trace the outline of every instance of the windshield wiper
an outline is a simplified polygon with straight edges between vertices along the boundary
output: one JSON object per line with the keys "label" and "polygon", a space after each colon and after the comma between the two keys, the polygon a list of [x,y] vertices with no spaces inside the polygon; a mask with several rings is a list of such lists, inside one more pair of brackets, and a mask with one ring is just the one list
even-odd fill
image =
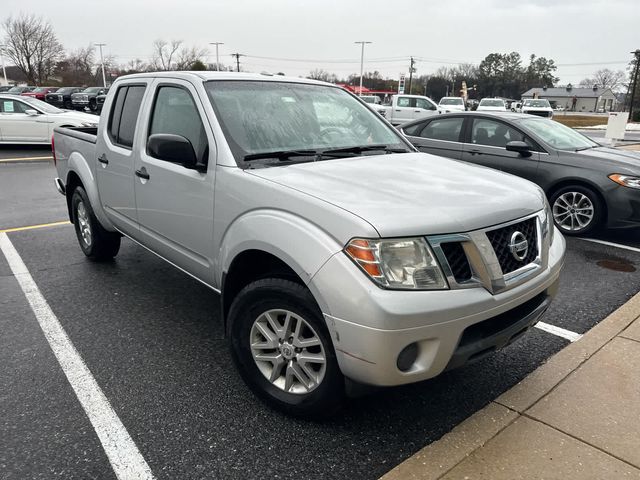
{"label": "windshield wiper", "polygon": [[585,150],[589,149],[596,148],[596,146],[588,146],[584,147],[580,147],[575,149],[576,152]]}
{"label": "windshield wiper", "polygon": [[283,161],[293,157],[297,157],[308,156],[316,157],[319,152],[315,150],[282,150],[280,151],[264,152],[249,154],[244,156],[242,160],[247,161],[262,159],[267,159],[274,158]]}
{"label": "windshield wiper", "polygon": [[333,155],[337,155],[355,153],[362,153],[368,151],[383,151],[386,153],[407,153],[411,150],[404,148],[393,148],[387,145],[383,144],[378,144],[374,145],[367,145],[348,147],[329,149],[323,150],[318,152],[319,157],[327,155],[331,156]]}

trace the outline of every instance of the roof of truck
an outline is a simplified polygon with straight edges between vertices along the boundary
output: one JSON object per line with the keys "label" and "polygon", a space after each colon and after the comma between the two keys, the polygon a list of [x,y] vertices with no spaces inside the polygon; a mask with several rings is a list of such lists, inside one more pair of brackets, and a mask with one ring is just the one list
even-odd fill
{"label": "roof of truck", "polygon": [[325,82],[299,77],[277,75],[265,72],[261,73],[227,72],[205,71],[168,71],[164,72],[158,72],[140,73],[122,76],[118,78],[118,81],[134,78],[165,78],[208,81],[211,80],[242,80],[249,81],[253,80],[264,81],[274,81],[337,86],[337,85]]}

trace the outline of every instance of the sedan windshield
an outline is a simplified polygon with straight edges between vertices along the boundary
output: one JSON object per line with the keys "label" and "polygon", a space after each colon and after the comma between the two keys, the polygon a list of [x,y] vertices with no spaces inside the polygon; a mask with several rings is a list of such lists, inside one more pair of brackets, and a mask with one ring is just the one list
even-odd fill
{"label": "sedan windshield", "polygon": [[30,97],[20,97],[20,100],[43,113],[50,114],[54,114],[63,113],[63,110],[57,108],[43,101]]}
{"label": "sedan windshield", "polygon": [[497,99],[482,99],[479,105],[481,106],[500,107],[504,107],[505,105],[503,100]]}
{"label": "sedan windshield", "polygon": [[347,92],[340,88],[309,84],[271,81],[225,81],[206,81],[205,86],[209,97],[233,153],[239,164],[259,159],[282,161],[310,161],[359,155],[364,153],[373,154],[393,150],[412,151],[397,132],[384,123],[378,115]]}
{"label": "sedan windshield", "polygon": [[32,93],[39,93],[54,92],[58,89],[50,87],[49,87],[38,87],[33,90],[32,89]]}
{"label": "sedan windshield", "polygon": [[444,98],[440,100],[439,104],[442,105],[463,105],[463,99],[461,98]]}
{"label": "sedan windshield", "polygon": [[525,100],[523,106],[527,107],[550,108],[550,103],[546,100]]}
{"label": "sedan windshield", "polygon": [[519,125],[523,127],[539,137],[547,144],[553,148],[560,150],[577,151],[597,147],[599,144],[570,128],[552,120],[537,118],[527,118],[519,121]]}

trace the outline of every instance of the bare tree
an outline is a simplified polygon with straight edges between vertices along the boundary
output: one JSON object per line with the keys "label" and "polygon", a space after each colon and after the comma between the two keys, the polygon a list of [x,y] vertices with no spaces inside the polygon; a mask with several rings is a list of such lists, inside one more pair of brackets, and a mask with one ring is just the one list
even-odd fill
{"label": "bare tree", "polygon": [[142,59],[137,58],[132,60],[131,60],[124,66],[124,70],[130,73],[134,73],[143,72],[147,70],[148,66],[144,63]]}
{"label": "bare tree", "polygon": [[322,69],[315,69],[311,70],[307,78],[322,81],[334,83],[336,82],[336,75],[326,71]]}
{"label": "bare tree", "polygon": [[189,47],[191,48],[184,47],[178,52],[177,56],[177,60],[175,66],[177,70],[190,70],[196,64],[204,64],[203,58],[207,57],[208,53],[207,49],[195,47]]}
{"label": "bare tree", "polygon": [[172,40],[170,43],[163,39],[154,40],[153,46],[152,67],[156,70],[166,71],[173,70],[175,66],[174,61],[175,57],[183,42],[180,40]]}
{"label": "bare tree", "polygon": [[593,77],[584,79],[580,83],[580,87],[596,87],[605,89],[610,88],[614,90],[622,85],[626,78],[625,72],[621,70],[615,71],[605,68],[606,69],[601,69],[594,73]]}
{"label": "bare tree", "polygon": [[42,85],[53,75],[57,62],[63,57],[63,48],[49,23],[41,18],[34,15],[22,15],[15,18],[10,17],[2,23],[6,34],[4,40],[6,56],[23,72],[30,84]]}
{"label": "bare tree", "polygon": [[91,45],[68,53],[66,57],[59,62],[56,67],[56,76],[60,77],[61,82],[66,85],[87,85],[93,82],[93,69],[95,58],[95,48]]}

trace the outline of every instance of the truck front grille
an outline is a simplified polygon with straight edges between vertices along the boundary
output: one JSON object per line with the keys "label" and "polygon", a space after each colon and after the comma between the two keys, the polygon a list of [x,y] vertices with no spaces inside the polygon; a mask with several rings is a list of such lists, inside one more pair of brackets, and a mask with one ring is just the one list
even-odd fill
{"label": "truck front grille", "polygon": [[462,283],[471,279],[472,273],[468,260],[461,243],[459,242],[448,242],[446,243],[441,243],[440,245],[455,279],[457,283]]}
{"label": "truck front grille", "polygon": [[[505,275],[533,262],[538,255],[538,246],[537,237],[536,218],[530,218],[528,220],[491,231],[487,231],[486,234],[493,247],[503,273]],[[522,260],[518,260],[512,252],[510,248],[511,239],[515,232],[521,232],[527,241],[528,247],[526,254]]]}

